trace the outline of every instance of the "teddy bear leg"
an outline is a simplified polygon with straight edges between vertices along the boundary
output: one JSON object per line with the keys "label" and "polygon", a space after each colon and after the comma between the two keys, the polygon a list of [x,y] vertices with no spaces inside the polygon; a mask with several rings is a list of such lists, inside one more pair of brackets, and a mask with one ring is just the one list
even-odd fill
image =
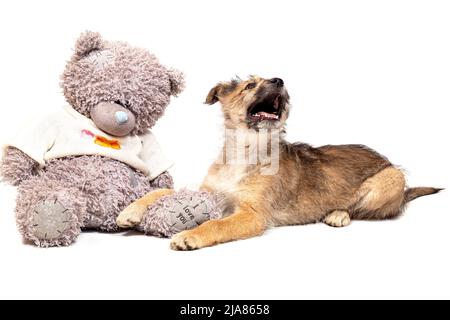
{"label": "teddy bear leg", "polygon": [[147,209],[141,222],[137,227],[138,230],[143,232],[148,235],[163,237],[170,237],[180,232],[194,228],[209,220],[214,220],[222,217],[222,211],[217,202],[216,196],[210,193],[186,190],[182,190],[176,193],[162,197]]}
{"label": "teddy bear leg", "polygon": [[83,195],[75,188],[63,188],[59,190],[53,190],[48,186],[43,185],[38,183],[32,184],[26,183],[20,186],[16,207],[16,220],[19,230],[25,239],[31,241],[36,245],[42,247],[64,246],[71,245],[80,234],[84,215],[86,211]]}
{"label": "teddy bear leg", "polygon": [[150,182],[150,186],[153,190],[147,193],[127,206],[119,215],[116,220],[117,225],[121,228],[126,229],[138,226],[143,219],[148,207],[161,198],[165,196],[170,195],[174,193],[173,186],[174,186],[172,176],[166,171]]}
{"label": "teddy bear leg", "polygon": [[173,189],[174,185],[173,179],[171,175],[167,172],[168,171],[164,172],[152,181],[151,182],[151,186],[156,189]]}

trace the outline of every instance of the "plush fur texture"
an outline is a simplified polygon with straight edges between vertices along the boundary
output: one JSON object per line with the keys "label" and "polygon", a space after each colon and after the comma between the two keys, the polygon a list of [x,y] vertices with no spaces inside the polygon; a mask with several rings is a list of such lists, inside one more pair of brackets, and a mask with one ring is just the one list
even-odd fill
{"label": "plush fur texture", "polygon": [[30,178],[38,172],[39,168],[39,164],[35,161],[16,148],[12,147],[8,147],[4,149],[3,154],[2,160],[0,164],[0,172],[2,181],[9,183],[14,186],[18,186],[21,182]]}
{"label": "plush fur texture", "polygon": [[93,107],[102,102],[116,102],[128,109],[136,116],[136,125],[131,134],[141,134],[153,126],[164,113],[166,107],[170,101],[170,96],[179,94],[184,88],[183,74],[174,69],[169,69],[162,65],[154,55],[144,49],[134,47],[122,42],[105,42],[98,33],[87,32],[81,36],[76,45],[76,52],[67,65],[62,77],[61,85],[67,100],[72,106],[76,106],[76,110],[85,116],[90,117],[90,112]]}
{"label": "plush fur texture", "polygon": [[[19,188],[16,211],[18,227],[21,232],[25,237],[40,246],[68,245],[74,241],[82,229],[94,229],[109,232],[118,231],[116,220],[118,213],[133,201],[156,188],[174,186],[170,177],[167,172],[151,183],[142,173],[137,172],[125,164],[112,159],[96,156],[81,156],[53,160],[48,163],[45,169],[35,176],[23,182]],[[30,220],[35,207],[43,200],[57,200],[72,212],[72,218],[69,230],[57,239],[48,241],[35,237],[30,230]]]}
{"label": "plush fur texture", "polygon": [[189,203],[189,199],[195,198],[204,205],[208,209],[204,218],[199,223],[209,220],[221,219],[222,215],[220,208],[217,204],[214,195],[208,192],[201,192],[186,190],[181,190],[173,195],[165,196],[161,198],[148,208],[148,210],[140,224],[137,228],[146,234],[161,237],[170,237],[184,230],[174,228],[170,223],[170,215],[177,214],[179,213],[171,211],[175,205],[181,203],[185,204]]}
{"label": "plush fur texture", "polygon": [[[42,169],[34,160],[18,149],[11,147],[6,147],[0,167],[3,180],[19,187],[16,209],[17,225],[24,238],[42,247],[71,245],[83,229],[92,229],[110,232],[119,230],[116,221],[118,214],[134,200],[155,189],[173,187],[172,177],[166,172],[152,181],[142,173],[119,161],[99,156],[87,156],[68,157],[51,160]],[[102,102],[117,103],[132,112],[137,120],[131,134],[141,134],[147,132],[163,114],[170,101],[170,97],[180,93],[184,86],[183,76],[180,72],[161,65],[154,55],[143,49],[132,47],[125,43],[104,41],[98,33],[86,32],[76,42],[75,51],[64,72],[61,85],[67,100],[75,110],[88,117],[92,108]],[[57,217],[54,209],[45,211],[54,214],[43,225],[47,227],[58,226],[54,228],[61,235],[47,238],[47,232],[42,238],[42,229],[38,222],[43,215],[40,211],[43,207],[55,209],[57,204],[63,215]],[[62,216],[68,218],[63,221],[57,220]]]}
{"label": "plush fur texture", "polygon": [[90,52],[94,50],[101,50],[105,48],[104,43],[100,34],[101,33],[87,31],[78,38],[75,45],[74,59],[80,59],[84,56]]}

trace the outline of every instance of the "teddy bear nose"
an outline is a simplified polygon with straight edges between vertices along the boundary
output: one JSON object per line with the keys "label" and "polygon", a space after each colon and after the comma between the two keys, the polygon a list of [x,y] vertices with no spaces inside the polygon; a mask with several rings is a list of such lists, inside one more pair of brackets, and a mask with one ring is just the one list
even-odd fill
{"label": "teddy bear nose", "polygon": [[119,124],[123,124],[127,122],[129,119],[128,114],[125,112],[121,111],[117,111],[115,114],[115,118],[117,123]]}

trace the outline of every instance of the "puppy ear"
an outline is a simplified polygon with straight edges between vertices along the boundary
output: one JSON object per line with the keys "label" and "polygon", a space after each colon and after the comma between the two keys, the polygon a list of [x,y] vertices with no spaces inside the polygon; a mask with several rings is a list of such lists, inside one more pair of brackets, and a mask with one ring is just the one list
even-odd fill
{"label": "puppy ear", "polygon": [[175,96],[179,94],[184,90],[185,86],[184,74],[181,72],[175,69],[168,69],[169,79],[171,87],[171,94]]}
{"label": "puppy ear", "polygon": [[205,105],[206,104],[212,105],[219,101],[219,99],[218,97],[223,88],[223,84],[218,84],[213,88],[211,89],[205,101]]}
{"label": "puppy ear", "polygon": [[95,32],[87,31],[82,33],[76,42],[75,49],[75,56],[78,60],[84,57],[94,50],[100,50],[104,49],[104,42],[99,32]]}
{"label": "puppy ear", "polygon": [[214,104],[219,101],[219,97],[228,95],[236,89],[241,81],[239,78],[235,78],[237,79],[233,79],[229,82],[222,82],[218,83],[215,87],[211,89],[206,99],[205,104],[213,105]]}

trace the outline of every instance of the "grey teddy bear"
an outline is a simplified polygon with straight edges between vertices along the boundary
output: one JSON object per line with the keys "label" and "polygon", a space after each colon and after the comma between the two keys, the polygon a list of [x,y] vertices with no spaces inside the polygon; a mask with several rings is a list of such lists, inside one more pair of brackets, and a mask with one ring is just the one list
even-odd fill
{"label": "grey teddy bear", "polygon": [[[163,156],[159,145],[149,130],[163,114],[170,101],[170,97],[179,94],[185,85],[181,72],[162,66],[154,55],[143,49],[132,47],[125,43],[104,41],[99,33],[85,32],[77,41],[74,53],[63,74],[61,83],[66,99],[70,105],[27,128],[11,143],[4,148],[1,170],[3,180],[17,186],[16,215],[18,228],[24,238],[42,247],[71,245],[83,229],[92,229],[109,232],[119,231],[116,220],[119,213],[127,206],[150,191],[163,188],[173,188],[173,180],[167,170],[171,165]],[[187,191],[164,199],[148,211],[148,215],[137,229],[153,235],[169,236],[186,228],[190,228],[216,215],[208,212],[209,196]],[[172,202],[180,203],[193,198],[203,205],[187,224],[185,218],[178,212],[169,213]]]}

